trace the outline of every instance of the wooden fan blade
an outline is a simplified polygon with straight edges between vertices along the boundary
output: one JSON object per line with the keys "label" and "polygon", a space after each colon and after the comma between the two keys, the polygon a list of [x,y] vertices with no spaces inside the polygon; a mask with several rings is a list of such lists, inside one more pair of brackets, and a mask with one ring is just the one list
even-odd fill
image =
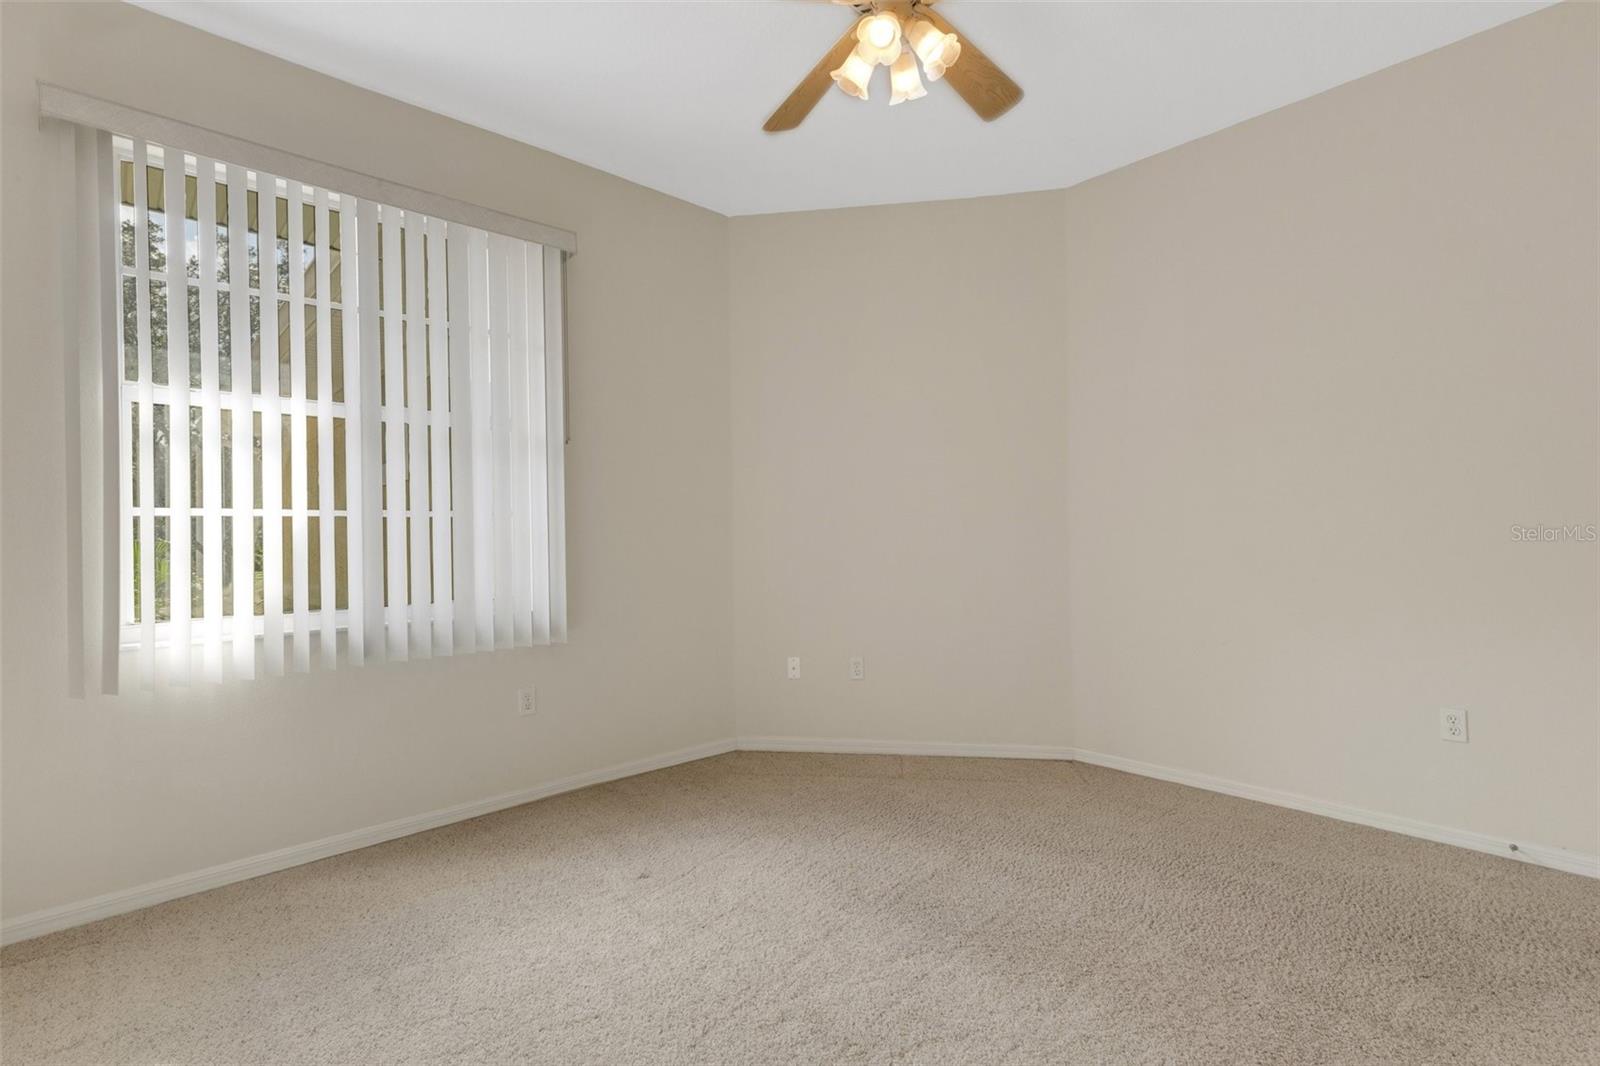
{"label": "wooden fan blade", "polygon": [[856,31],[853,23],[810,72],[772,114],[762,128],[767,132],[774,133],[789,130],[798,126],[833,85],[830,73],[841,65],[856,43]]}
{"label": "wooden fan blade", "polygon": [[956,63],[947,69],[944,78],[982,119],[992,121],[1005,113],[1019,102],[1023,95],[1021,88],[998,68],[966,35],[958,33],[945,19],[924,3],[915,10],[943,33],[956,33],[961,42],[961,51]]}

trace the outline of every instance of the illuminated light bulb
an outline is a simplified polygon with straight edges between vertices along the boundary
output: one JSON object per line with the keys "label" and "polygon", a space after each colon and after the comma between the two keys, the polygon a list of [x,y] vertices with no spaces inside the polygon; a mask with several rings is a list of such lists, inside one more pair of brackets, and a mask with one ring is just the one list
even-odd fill
{"label": "illuminated light bulb", "polygon": [[923,85],[918,71],[917,62],[910,52],[904,52],[893,64],[890,71],[891,93],[890,106],[904,101],[917,99],[926,95],[926,90]]}
{"label": "illuminated light bulb", "polygon": [[942,32],[930,22],[922,18],[913,18],[905,32],[913,50],[921,61],[926,75],[931,82],[943,77],[946,69],[955,64],[962,48],[956,34]]}
{"label": "illuminated light bulb", "polygon": [[897,18],[892,13],[881,13],[865,18],[858,34],[865,34],[857,37],[880,51],[887,48],[900,36],[900,26]]}
{"label": "illuminated light bulb", "polygon": [[891,65],[901,54],[901,25],[899,19],[891,13],[883,12],[864,17],[858,24],[856,34],[862,56],[870,62],[882,65]]}
{"label": "illuminated light bulb", "polygon": [[830,76],[841,90],[852,96],[864,100],[868,99],[868,87],[875,64],[864,55],[862,46],[858,45],[845,59],[839,68],[831,72]]}

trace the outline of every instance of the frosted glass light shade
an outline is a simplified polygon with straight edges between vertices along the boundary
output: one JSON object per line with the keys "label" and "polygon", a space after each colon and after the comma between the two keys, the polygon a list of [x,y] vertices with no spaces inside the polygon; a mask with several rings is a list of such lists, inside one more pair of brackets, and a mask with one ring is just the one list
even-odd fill
{"label": "frosted glass light shade", "polygon": [[908,52],[904,52],[893,64],[890,71],[891,93],[890,106],[909,100],[914,100],[926,96],[926,90],[923,85],[918,71],[916,59]]}
{"label": "frosted glass light shade", "polygon": [[884,12],[865,16],[857,23],[856,34],[859,51],[868,62],[880,65],[890,65],[898,58],[902,50],[901,41],[901,25],[899,19],[892,14]]}
{"label": "frosted glass light shade", "polygon": [[841,66],[830,74],[837,86],[846,93],[863,100],[868,99],[868,87],[875,64],[863,54],[863,45],[859,45],[847,56]]}
{"label": "frosted glass light shade", "polygon": [[959,57],[962,48],[956,34],[940,32],[931,22],[921,18],[913,18],[906,28],[906,35],[913,50],[922,63],[924,72],[931,82],[943,77],[947,68],[953,65]]}

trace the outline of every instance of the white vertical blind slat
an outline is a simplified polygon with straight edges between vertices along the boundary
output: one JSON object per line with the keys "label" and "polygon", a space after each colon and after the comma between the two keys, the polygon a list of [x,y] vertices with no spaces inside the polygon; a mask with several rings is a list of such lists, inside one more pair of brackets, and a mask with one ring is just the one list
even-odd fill
{"label": "white vertical blind slat", "polygon": [[365,412],[362,397],[366,381],[364,339],[358,314],[357,241],[357,205],[349,196],[340,196],[339,209],[342,344],[344,361],[346,506],[347,655],[350,665],[361,665],[365,662],[366,632],[364,621],[365,585],[363,536],[366,523]]}
{"label": "white vertical blind slat", "polygon": [[402,660],[409,658],[407,541],[405,536],[404,435],[404,400],[405,378],[403,361],[401,220],[399,210],[380,206],[382,273],[384,455],[387,569],[386,628],[389,657]]}
{"label": "white vertical blind slat", "polygon": [[[64,575],[67,598],[66,678],[70,697],[84,698],[94,645],[93,614],[94,577],[97,571],[91,563],[88,488],[99,480],[92,475],[93,457],[86,446],[94,419],[87,406],[97,392],[84,361],[84,316],[90,311],[79,273],[88,244],[84,230],[93,228],[92,210],[84,214],[84,171],[90,160],[80,157],[76,131],[56,130],[46,134],[53,143],[60,178],[71,172],[70,190],[64,181],[51,191],[52,226],[72,240],[59,257],[60,329],[65,344],[62,363],[66,424],[63,455],[68,487],[64,533],[67,556]],[[89,278],[103,273],[91,265]]]}
{"label": "white vertical blind slat", "polygon": [[[118,477],[121,504],[114,522],[116,526],[121,564],[119,584],[119,619],[135,620],[134,605],[134,589],[138,571],[133,561],[135,531],[138,518],[133,502],[136,498],[134,472],[131,463],[124,463]],[[116,399],[118,456],[132,456],[136,443],[130,405],[122,399],[121,384],[125,374],[125,359],[119,350],[115,377],[110,387]],[[126,291],[119,278],[116,288],[116,302],[118,314],[117,336],[122,337],[122,322],[127,316]],[[123,515],[132,515],[124,520]]]}
{"label": "white vertical blind slat", "polygon": [[509,475],[510,557],[512,636],[515,647],[533,644],[532,604],[529,590],[531,561],[524,549],[531,535],[529,485],[526,473],[531,444],[529,429],[528,380],[530,369],[527,312],[527,247],[521,242],[507,241],[506,309],[509,374],[503,387],[508,396]]}
{"label": "white vertical blind slat", "polygon": [[202,437],[202,579],[204,663],[208,681],[222,680],[223,589],[222,528],[221,412],[217,293],[217,273],[216,164],[207,157],[196,158],[199,290],[199,317],[201,349]]}
{"label": "white vertical blind slat", "polygon": [[318,512],[319,540],[318,544],[320,625],[318,641],[321,665],[331,670],[337,663],[334,467],[333,353],[332,338],[330,247],[330,216],[327,190],[318,187],[315,193],[315,265],[317,344],[317,382],[318,500],[312,501]]}
{"label": "white vertical blind slat", "polygon": [[564,478],[566,437],[565,382],[566,369],[565,304],[565,255],[560,249],[546,246],[543,250],[545,308],[546,408],[545,414],[548,509],[548,553],[551,642],[564,643],[567,638],[566,528]]}
{"label": "white vertical blind slat", "polygon": [[[112,519],[117,531],[118,559],[122,560],[117,583],[117,616],[135,621],[133,607],[133,583],[138,580],[139,568],[133,565],[133,548],[134,530],[140,520],[135,506],[132,520]],[[117,456],[132,456],[134,451],[133,416],[122,394],[123,358],[122,349],[117,350],[117,375],[107,383],[107,390],[114,394],[117,419]],[[131,508],[139,497],[134,488],[133,464],[124,462],[117,476],[121,499],[126,499]],[[122,323],[128,313],[128,295],[119,276],[117,282],[117,336],[123,337]],[[118,257],[123,252],[118,248]]]}
{"label": "white vertical blind slat", "polygon": [[298,180],[289,179],[286,183],[290,317],[289,329],[291,350],[290,390],[291,471],[292,645],[293,667],[298,672],[308,672],[311,667],[311,640],[312,620],[309,601],[308,455],[307,394],[305,333],[304,188]]}
{"label": "white vertical blind slat", "polygon": [[[388,652],[385,623],[382,508],[383,492],[382,436],[385,431],[379,392],[381,377],[381,323],[379,315],[378,210],[376,203],[363,199],[356,204],[357,223],[355,269],[359,321],[361,389],[355,394],[360,420],[359,432],[352,426],[352,437],[360,440],[360,476],[362,507],[358,517],[352,507],[353,521],[360,521],[359,537],[352,526],[351,571],[361,570],[363,591],[359,603],[352,592],[352,627],[361,626],[364,654],[375,662],[384,660]],[[353,549],[359,544],[359,558]]]}
{"label": "white vertical blind slat", "polygon": [[476,650],[476,583],[474,551],[474,513],[472,475],[471,337],[469,323],[469,250],[472,239],[468,228],[452,223],[447,225],[448,333],[450,400],[450,506],[453,517],[451,560],[453,579],[452,611],[454,652],[464,653]]}
{"label": "white vertical blind slat", "polygon": [[537,645],[550,643],[550,589],[548,559],[549,525],[546,417],[546,376],[544,282],[544,260],[539,248],[528,248],[528,266],[526,282],[526,310],[529,365],[527,388],[529,443],[526,481],[530,508],[530,530],[523,557],[528,560],[532,606],[532,639]]}
{"label": "white vertical blind slat", "polygon": [[432,577],[428,501],[428,479],[430,472],[427,441],[428,418],[426,328],[425,218],[413,211],[405,213],[405,344],[407,383],[406,422],[409,432],[405,461],[407,496],[405,503],[409,522],[411,589],[409,640],[411,656],[426,658],[432,655],[431,588]]}
{"label": "white vertical blind slat", "polygon": [[254,576],[253,375],[248,283],[247,226],[247,176],[243,168],[230,164],[227,173],[232,448],[232,571],[233,605],[232,645],[234,674],[242,679],[255,676]]}
{"label": "white vertical blind slat", "polygon": [[509,318],[506,298],[509,249],[509,240],[492,233],[489,237],[489,281],[491,362],[489,379],[492,386],[490,427],[492,435],[494,521],[493,578],[495,647],[508,647],[514,644],[513,593],[511,587],[514,513],[511,486],[510,367]]}
{"label": "white vertical blind slat", "polygon": [[450,401],[446,228],[441,220],[430,218],[427,223],[428,363],[428,392],[430,399],[429,432],[427,436],[430,459],[428,506],[431,516],[434,605],[432,616],[432,640],[436,655],[454,654],[453,615],[452,529],[451,525],[449,443],[452,424]]}
{"label": "white vertical blind slat", "polygon": [[[80,127],[74,133],[73,154],[76,190],[75,218],[78,241],[76,271],[77,314],[75,318],[80,395],[80,501],[83,507],[80,526],[86,582],[83,591],[83,690],[114,694],[119,690],[124,558],[121,552],[125,484],[118,472],[125,467],[121,422],[120,219],[117,168],[110,134]],[[93,588],[92,574],[99,573],[100,585]]]}
{"label": "white vertical blind slat", "polygon": [[183,152],[167,147],[163,156],[164,205],[167,245],[166,277],[169,408],[169,542],[170,604],[169,677],[177,684],[189,682],[192,652],[190,438],[190,375],[186,219],[186,167]]}
{"label": "white vertical blind slat", "polygon": [[268,676],[281,676],[285,670],[283,599],[283,449],[278,276],[277,267],[277,177],[259,172],[256,179],[258,204],[258,270],[260,302],[262,465],[263,669]]}
{"label": "white vertical blind slat", "polygon": [[147,175],[147,146],[143,140],[134,140],[132,154],[134,213],[133,241],[135,280],[135,318],[137,378],[137,492],[139,502],[137,524],[140,641],[139,650],[141,680],[147,686],[152,682],[156,609],[155,566],[156,548],[154,502],[154,408],[149,267],[149,221]]}
{"label": "white vertical blind slat", "polygon": [[495,581],[494,552],[494,510],[492,410],[490,379],[488,237],[482,229],[469,231],[468,303],[469,301],[471,402],[473,417],[470,427],[473,498],[473,539],[470,546],[474,562],[476,647],[487,651],[495,647],[494,597]]}

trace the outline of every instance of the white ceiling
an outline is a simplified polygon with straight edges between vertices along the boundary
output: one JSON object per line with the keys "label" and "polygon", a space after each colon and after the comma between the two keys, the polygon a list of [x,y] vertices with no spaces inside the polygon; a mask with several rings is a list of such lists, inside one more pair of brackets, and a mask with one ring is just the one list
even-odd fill
{"label": "white ceiling", "polygon": [[885,71],[879,71],[865,104],[832,90],[798,130],[773,136],[760,131],[762,122],[852,20],[850,10],[815,0],[549,0],[527,3],[429,2],[374,4],[332,0],[138,0],[154,11],[350,82],[511,137],[729,215],[975,196],[1068,186],[1544,7],[1543,2],[1305,3],[1070,3],[949,0],[939,10],[1025,88],[1016,109],[990,125],[978,120],[946,84],[931,85],[928,97],[889,109]]}

